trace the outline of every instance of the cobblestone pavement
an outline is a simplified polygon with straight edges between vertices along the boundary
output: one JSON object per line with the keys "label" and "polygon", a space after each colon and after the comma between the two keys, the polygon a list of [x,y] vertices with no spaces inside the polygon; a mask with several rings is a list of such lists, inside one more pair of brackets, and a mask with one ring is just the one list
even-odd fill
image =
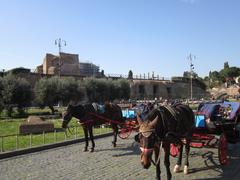
{"label": "cobblestone pavement", "polygon": [[[96,148],[94,153],[82,152],[84,144],[80,143],[63,147],[43,151],[11,158],[2,160],[0,160],[0,180],[36,180],[40,179],[53,180],[70,180],[74,179],[81,180],[130,180],[148,180],[155,179],[155,167],[151,166],[148,170],[143,169],[140,164],[138,144],[134,143],[133,137],[126,140],[119,139],[116,149],[111,147],[111,143],[112,137],[109,137],[96,140]],[[216,149],[203,149],[191,148],[190,165],[190,172],[187,176],[182,173],[173,174],[173,179],[186,179],[205,180],[240,179],[240,143],[229,146],[229,150],[230,160],[229,165],[222,167],[219,164]],[[166,179],[165,168],[161,161],[162,179]],[[171,157],[171,168],[172,170],[176,159]]]}

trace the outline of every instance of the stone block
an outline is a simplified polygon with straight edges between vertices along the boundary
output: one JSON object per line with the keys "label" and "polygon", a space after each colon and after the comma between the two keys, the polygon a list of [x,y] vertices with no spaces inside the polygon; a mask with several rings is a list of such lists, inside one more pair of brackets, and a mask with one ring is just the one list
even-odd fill
{"label": "stone block", "polygon": [[27,120],[22,123],[19,128],[19,133],[22,134],[27,134],[34,133],[32,134],[42,133],[43,131],[46,132],[54,131],[54,124],[52,122],[46,121],[42,118],[37,116],[29,116]]}

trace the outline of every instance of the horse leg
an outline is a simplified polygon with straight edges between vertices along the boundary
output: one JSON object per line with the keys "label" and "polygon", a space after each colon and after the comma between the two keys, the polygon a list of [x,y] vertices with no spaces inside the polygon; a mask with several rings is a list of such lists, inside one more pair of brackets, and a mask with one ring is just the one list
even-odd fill
{"label": "horse leg", "polygon": [[83,126],[84,133],[85,139],[85,146],[83,150],[83,152],[89,151],[88,150],[88,130],[86,126]]}
{"label": "horse leg", "polygon": [[188,161],[190,149],[190,141],[188,140],[186,141],[185,150],[186,156],[184,166],[184,174],[188,174],[189,160]]}
{"label": "horse leg", "polygon": [[88,129],[90,137],[91,143],[92,141],[92,146],[90,152],[93,152],[95,147],[95,145],[93,133],[93,128],[91,125]]}
{"label": "horse leg", "polygon": [[116,124],[114,124],[113,126],[112,124],[113,132],[113,136],[114,134],[113,138],[113,142],[112,140],[113,147],[116,147],[117,137],[118,132],[118,128]]}
{"label": "horse leg", "polygon": [[167,180],[171,180],[172,176],[170,169],[170,158],[169,160],[170,156],[170,143],[164,143],[164,149],[165,153],[164,160],[164,164],[166,168],[167,174]]}
{"label": "horse leg", "polygon": [[180,168],[182,163],[182,156],[183,148],[183,144],[181,144],[179,148],[179,150],[177,162],[175,166],[173,171],[175,172],[173,173],[177,173],[180,172]]}
{"label": "horse leg", "polygon": [[161,179],[161,175],[160,162],[160,147],[155,147],[154,152],[155,152],[155,156],[156,168],[156,179],[159,180]]}

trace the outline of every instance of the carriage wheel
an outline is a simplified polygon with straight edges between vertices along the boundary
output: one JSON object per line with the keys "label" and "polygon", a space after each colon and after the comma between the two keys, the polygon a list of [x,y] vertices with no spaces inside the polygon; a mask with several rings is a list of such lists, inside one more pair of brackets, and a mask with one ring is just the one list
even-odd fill
{"label": "carriage wheel", "polygon": [[132,131],[132,129],[130,128],[121,128],[118,134],[118,135],[121,139],[125,139],[129,137]]}
{"label": "carriage wheel", "polygon": [[219,140],[218,149],[218,155],[219,161],[221,165],[226,165],[228,163],[227,152],[227,141],[226,137],[224,133],[222,133]]}
{"label": "carriage wheel", "polygon": [[170,154],[172,157],[176,157],[178,155],[179,151],[178,147],[175,145],[171,143],[170,146]]}

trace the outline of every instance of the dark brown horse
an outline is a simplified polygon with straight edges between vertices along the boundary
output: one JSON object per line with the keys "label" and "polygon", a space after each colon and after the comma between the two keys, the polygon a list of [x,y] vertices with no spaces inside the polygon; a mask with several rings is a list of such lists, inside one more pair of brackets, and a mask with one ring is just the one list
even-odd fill
{"label": "dark brown horse", "polygon": [[118,130],[118,125],[123,123],[122,113],[121,109],[118,105],[111,103],[105,103],[104,107],[104,111],[103,113],[100,109],[98,104],[94,103],[93,104],[89,104],[73,106],[74,105],[68,105],[66,112],[63,113],[63,120],[62,127],[67,129],[67,125],[72,118],[73,117],[77,118],[82,125],[84,131],[85,139],[85,147],[82,151],[88,151],[88,138],[89,136],[92,143],[92,146],[90,152],[93,152],[95,147],[93,132],[93,126],[96,125],[107,124],[111,124],[113,131],[114,136],[113,141],[112,143],[115,148],[116,146]]}
{"label": "dark brown horse", "polygon": [[[160,165],[160,149],[161,147],[165,150],[164,163],[166,167],[167,175],[167,179],[170,180],[172,176],[170,169],[170,163],[169,159],[170,153],[170,144],[173,143],[178,145],[179,149],[178,160],[176,165],[174,168],[174,172],[179,172],[181,164],[182,158],[183,143],[185,145],[186,155],[186,159],[184,165],[184,173],[187,174],[189,165],[188,158],[189,153],[190,149],[190,143],[194,127],[194,115],[192,110],[188,106],[179,104],[172,106],[161,106],[157,109],[152,110],[144,119],[142,122],[139,117],[137,118],[140,125],[139,133],[136,137],[136,141],[140,142],[141,156],[141,162],[144,168],[148,169],[151,165],[151,163],[154,163],[156,167],[156,176],[158,180],[160,179],[160,172],[161,174]],[[154,151],[155,155],[155,163],[152,159],[152,155]],[[184,138],[184,143],[182,141]]]}

